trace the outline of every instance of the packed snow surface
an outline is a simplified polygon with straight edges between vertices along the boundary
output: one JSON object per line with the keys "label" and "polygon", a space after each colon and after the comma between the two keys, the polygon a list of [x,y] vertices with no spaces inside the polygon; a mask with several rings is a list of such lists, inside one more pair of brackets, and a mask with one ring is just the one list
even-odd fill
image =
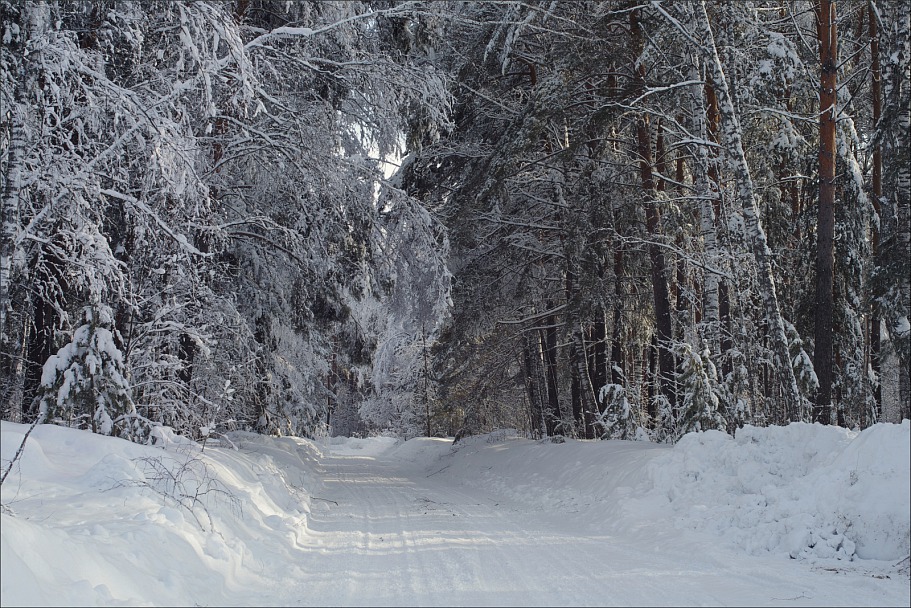
{"label": "packed snow surface", "polygon": [[[899,425],[879,424],[860,433],[816,425],[740,429],[735,438],[716,432],[690,434],[673,447],[638,442],[532,441],[507,430],[464,440],[418,439],[402,442],[390,438],[302,440],[237,433],[202,446],[161,431],[155,448],[50,425],[37,426],[3,486],[0,537],[0,604],[19,605],[872,605],[909,606],[909,421]],[[4,469],[17,449],[27,426],[2,422],[2,454]]]}

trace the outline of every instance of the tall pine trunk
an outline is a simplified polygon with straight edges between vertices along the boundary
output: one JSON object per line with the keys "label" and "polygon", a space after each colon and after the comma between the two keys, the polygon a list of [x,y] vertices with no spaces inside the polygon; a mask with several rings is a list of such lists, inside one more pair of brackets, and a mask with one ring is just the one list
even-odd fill
{"label": "tall pine trunk", "polygon": [[819,200],[818,204],[815,315],[814,350],[813,365],[820,384],[815,397],[813,420],[827,425],[831,421],[833,372],[834,278],[835,186],[836,139],[837,67],[837,34],[835,16],[835,3],[831,0],[820,0],[818,8],[818,36],[820,47],[821,75],[820,79],[819,158]]}
{"label": "tall pine trunk", "polygon": [[[660,394],[667,400],[673,412],[676,401],[674,382],[674,361],[672,347],[673,340],[670,297],[666,277],[666,262],[663,250],[654,240],[660,237],[660,219],[657,203],[657,191],[652,169],[653,165],[649,124],[647,115],[641,115],[637,120],[637,146],[641,184],[645,200],[646,229],[650,239],[648,251],[651,264],[651,274],[657,335],[658,367],[657,374]],[[641,53],[642,47],[642,36],[638,19],[638,11],[633,11],[630,16],[635,48]],[[639,63],[636,67],[637,89],[644,90],[645,85],[645,66]],[[649,403],[649,412],[653,419],[657,419],[657,413],[654,409],[653,404]]]}
{"label": "tall pine trunk", "polygon": [[[879,56],[879,41],[878,20],[872,0],[869,1],[868,11],[871,63],[871,93],[873,126],[876,130],[882,114],[882,74]],[[870,363],[871,369],[877,380],[874,390],[877,420],[881,420],[883,415],[882,407],[881,372],[881,316],[878,303],[874,303],[871,310],[869,337]],[[876,265],[880,265],[880,227],[882,206],[881,199],[883,194],[882,173],[882,151],[878,141],[874,146],[872,158],[872,203],[876,216],[872,229],[872,251]]]}

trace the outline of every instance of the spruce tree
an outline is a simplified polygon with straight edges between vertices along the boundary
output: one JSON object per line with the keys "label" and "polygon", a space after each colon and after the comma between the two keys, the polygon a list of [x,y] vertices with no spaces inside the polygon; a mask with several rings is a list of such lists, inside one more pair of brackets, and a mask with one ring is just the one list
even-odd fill
{"label": "spruce tree", "polygon": [[72,340],[49,358],[43,369],[39,399],[41,413],[46,421],[65,426],[90,429],[96,433],[140,440],[148,435],[148,426],[137,414],[131,396],[130,385],[125,374],[124,357],[115,340],[112,314],[109,307],[97,304],[84,307],[82,311],[83,323],[73,333]]}

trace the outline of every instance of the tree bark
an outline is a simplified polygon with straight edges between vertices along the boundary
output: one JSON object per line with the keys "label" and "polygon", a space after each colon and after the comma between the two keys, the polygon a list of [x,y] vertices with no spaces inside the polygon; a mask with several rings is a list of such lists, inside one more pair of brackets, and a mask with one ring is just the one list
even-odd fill
{"label": "tree bark", "polygon": [[539,374],[535,363],[536,359],[532,340],[527,333],[523,335],[523,364],[525,376],[525,383],[529,405],[529,414],[532,431],[539,435],[546,431],[546,425],[544,411],[538,393],[538,382]]}
{"label": "tree bark", "polygon": [[900,0],[882,2],[883,28],[889,31],[882,39],[890,44],[883,56],[883,105],[888,117],[884,116],[879,130],[883,143],[884,181],[884,207],[881,251],[890,283],[887,327],[899,361],[898,368],[899,419],[911,416],[911,323],[911,283],[907,265],[911,255],[911,141],[907,135],[911,130],[911,37],[911,18],[906,3]]}
{"label": "tree bark", "polygon": [[12,106],[6,109],[9,113],[10,135],[0,209],[0,357],[4,359],[0,363],[6,377],[1,396],[5,399],[4,410],[9,420],[19,422],[23,420],[24,385],[26,372],[25,361],[28,354],[28,312],[22,309],[27,306],[27,300],[19,303],[21,314],[13,314],[12,287],[14,276],[13,260],[16,254],[16,240],[19,229],[20,215],[20,195],[23,183],[27,141],[26,123],[28,119],[26,93],[34,84],[36,77],[29,66],[40,61],[40,46],[27,53],[31,42],[41,37],[48,26],[50,17],[48,5],[44,2],[22,3],[23,22],[27,24],[20,43],[23,52],[16,82]]}
{"label": "tree bark", "polygon": [[[868,2],[871,63],[871,92],[873,129],[877,129],[882,113],[882,73],[879,55],[879,40],[878,21],[872,0]],[[874,397],[876,405],[876,420],[881,421],[883,414],[882,408],[881,369],[881,317],[878,303],[874,303],[871,309],[870,329],[869,333],[870,367],[876,379],[874,390]],[[873,149],[871,182],[872,196],[872,203],[876,216],[872,228],[871,246],[875,264],[881,264],[879,247],[883,189],[882,178],[882,149],[877,141]]]}
{"label": "tree bark", "polygon": [[[707,297],[718,303],[717,314],[714,318],[718,350],[718,355],[724,355],[731,349],[732,345],[730,337],[730,309],[727,286],[722,277],[715,276],[711,292]],[[709,190],[711,198],[712,228],[715,244],[715,251],[718,252],[718,223],[721,217],[722,201],[717,152],[710,155],[708,166]],[[720,121],[720,113],[718,99],[711,77],[706,77],[705,93],[707,101],[707,128],[710,141],[717,144],[721,141],[719,133]],[[726,357],[722,358],[723,371],[726,375],[730,370],[730,364]]]}
{"label": "tree bark", "polygon": [[622,243],[617,242],[614,254],[614,294],[611,345],[611,370],[610,377],[613,384],[623,385],[623,375],[624,363],[622,349],[622,322],[623,290],[624,260]]}
{"label": "tree bark", "polygon": [[820,383],[816,393],[813,414],[814,421],[826,424],[830,423],[832,411],[834,294],[835,165],[837,82],[837,34],[835,16],[835,3],[831,0],[820,0],[818,7],[818,36],[820,47],[821,75],[819,133],[819,196],[817,230],[817,240],[814,350],[813,365]]}
{"label": "tree bark", "polygon": [[[672,349],[673,337],[670,298],[666,277],[666,262],[663,250],[653,239],[660,238],[659,223],[660,219],[657,203],[657,190],[652,170],[653,162],[652,158],[650,132],[647,115],[641,115],[637,120],[637,144],[641,184],[645,200],[646,228],[651,241],[648,248],[651,265],[651,272],[657,336],[658,362],[658,382],[660,391],[670,404],[673,411],[676,401],[674,382],[674,359]],[[642,49],[642,39],[638,17],[638,11],[633,11],[630,16],[635,48]],[[636,65],[637,89],[644,90],[645,84],[645,69],[643,64]],[[653,417],[657,412],[650,411]]]}
{"label": "tree bark", "polygon": [[[714,200],[715,196],[709,183],[709,167],[710,163],[708,146],[704,144],[694,144],[692,153],[693,159],[692,173],[695,190],[699,205],[700,232],[702,239],[707,265],[713,267],[717,265],[719,257],[714,208]],[[704,336],[710,352],[715,356],[720,355],[719,294],[719,276],[707,269],[704,274],[703,313]],[[705,114],[704,87],[698,83],[690,86],[690,95],[692,130],[695,137],[707,142],[709,137]],[[693,58],[690,79],[699,80],[698,58]]]}
{"label": "tree bark", "polygon": [[592,386],[596,400],[598,392],[607,382],[607,343],[605,313],[600,307],[597,312],[597,317],[592,324],[588,339],[589,345],[589,358],[588,362],[589,380]]}
{"label": "tree bark", "polygon": [[548,436],[556,435],[559,428],[562,432],[562,415],[559,400],[557,365],[557,337],[556,320],[552,315],[544,318],[545,327],[540,330],[541,351],[544,369],[545,384],[547,388],[548,407],[546,425]]}

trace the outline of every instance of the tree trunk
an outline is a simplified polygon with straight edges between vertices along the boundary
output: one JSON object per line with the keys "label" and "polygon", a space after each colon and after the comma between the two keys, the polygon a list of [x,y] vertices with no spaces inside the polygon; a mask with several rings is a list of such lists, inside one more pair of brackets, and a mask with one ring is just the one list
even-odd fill
{"label": "tree trunk", "polygon": [[643,381],[646,387],[646,410],[651,422],[658,421],[659,413],[657,409],[656,399],[660,389],[660,376],[658,360],[658,341],[657,334],[653,334],[650,344],[645,345],[643,372]]}
{"label": "tree trunk", "polygon": [[[676,275],[674,289],[675,308],[678,320],[678,336],[682,339],[687,329],[693,326],[687,294],[687,275],[684,255],[677,254],[675,267]],[[684,150],[678,149],[675,160],[676,164],[675,176],[678,192],[683,197],[686,189],[684,185],[685,176],[684,165]],[[683,251],[685,246],[682,229],[677,234],[675,243],[679,251]],[[677,120],[682,124],[684,119],[680,115]]]}
{"label": "tree trunk", "polygon": [[[708,147],[703,144],[696,144],[692,153],[693,159],[692,173],[695,190],[699,205],[700,230],[707,266],[711,268],[716,267],[719,261],[715,217],[713,203],[714,195],[710,186],[708,173],[710,163]],[[719,276],[707,268],[704,272],[703,315],[704,337],[710,352],[714,356],[720,355],[719,328]],[[690,86],[691,114],[693,136],[707,142],[709,136],[705,114],[704,87],[698,83]],[[699,80],[698,58],[693,58],[690,79]]]}
{"label": "tree trunk", "polygon": [[599,308],[597,312],[597,317],[593,323],[588,337],[589,347],[589,356],[588,365],[589,377],[596,403],[598,392],[607,382],[607,343],[605,315],[604,311]]}
{"label": "tree trunk", "polygon": [[[892,384],[883,386],[885,419],[895,422],[911,415],[911,327],[908,319],[911,308],[911,288],[909,284],[908,261],[911,257],[911,159],[911,144],[907,135],[911,129],[911,20],[905,1],[897,0],[871,1],[871,51],[882,43],[887,47],[875,55],[871,69],[874,78],[873,95],[880,94],[880,115],[876,127],[875,143],[881,148],[879,177],[882,193],[873,203],[880,206],[877,262],[878,288],[874,294],[883,334],[888,335],[889,347],[897,357],[898,383],[895,387],[893,374],[884,374],[883,381]],[[875,26],[882,27],[875,38],[872,34]],[[881,87],[876,86],[877,71],[881,77]],[[898,403],[893,402],[897,390]],[[877,176],[874,172],[874,189]]]}
{"label": "tree trunk", "polygon": [[586,412],[592,408],[587,402],[591,400],[591,386],[587,369],[581,320],[582,294],[577,284],[581,270],[579,262],[580,250],[578,233],[574,224],[568,227],[564,239],[564,255],[566,260],[565,293],[567,308],[566,320],[568,332],[572,339],[569,349],[570,396],[573,421],[576,436],[585,436],[587,432],[585,419]]}
{"label": "tree trunk", "polygon": [[[674,362],[671,348],[673,337],[672,330],[670,301],[666,278],[666,265],[663,249],[654,242],[650,242],[648,247],[651,264],[651,272],[657,334],[658,362],[658,381],[660,392],[673,407],[676,399],[673,383],[674,377]],[[660,219],[655,198],[657,193],[653,182],[650,136],[646,117],[640,117],[637,123],[638,148],[642,188],[646,198],[645,207],[647,232],[652,240],[660,237],[659,223]]]}
{"label": "tree trunk", "polygon": [[542,404],[538,394],[538,379],[539,377],[538,366],[534,363],[541,358],[535,358],[534,346],[531,338],[527,333],[523,335],[523,363],[525,378],[525,383],[529,405],[529,414],[532,431],[537,435],[545,433],[547,427],[545,422],[546,418]]}
{"label": "tree trunk", "polygon": [[[541,350],[544,367],[544,373],[548,402],[547,421],[547,432],[549,436],[557,435],[558,430],[562,433],[562,414],[559,402],[557,363],[557,335],[556,320],[552,315],[544,318],[545,327],[540,330]],[[547,308],[553,308],[549,303]]]}
{"label": "tree trunk", "polygon": [[819,202],[818,206],[815,315],[814,350],[813,365],[820,383],[815,398],[813,420],[825,424],[831,423],[833,370],[834,274],[835,182],[837,40],[834,2],[830,0],[820,0],[818,11],[818,35],[820,47],[821,75],[819,133]]}
{"label": "tree trunk", "polygon": [[[670,299],[666,276],[666,263],[663,250],[654,240],[660,237],[659,223],[660,219],[656,198],[658,193],[652,171],[653,163],[652,158],[650,132],[647,115],[640,115],[637,120],[637,144],[641,183],[645,201],[646,227],[650,240],[648,248],[650,260],[657,335],[658,363],[658,382],[660,391],[670,404],[672,411],[676,401],[674,386],[674,361],[672,349],[673,336]],[[639,21],[639,10],[630,12],[630,22],[634,48],[639,56],[643,47],[643,38]],[[636,81],[635,86],[638,91],[645,91],[645,66],[640,63],[635,66]],[[650,410],[653,420],[656,413]]]}
{"label": "tree trunk", "polygon": [[883,2],[883,26],[890,29],[883,39],[889,41],[889,50],[882,56],[887,59],[884,66],[883,87],[884,110],[891,114],[881,127],[884,145],[884,175],[888,177],[888,186],[883,186],[889,207],[885,212],[881,249],[889,276],[891,294],[888,315],[888,330],[899,361],[898,370],[899,419],[911,416],[911,325],[908,320],[911,313],[911,285],[909,281],[908,262],[911,258],[911,141],[907,135],[911,130],[911,26],[911,16],[904,1]]}
{"label": "tree trunk", "polygon": [[755,201],[755,190],[743,147],[740,124],[735,112],[724,72],[715,45],[704,2],[700,2],[698,9],[699,13],[697,38],[703,42],[703,48],[719,101],[719,106],[723,127],[722,132],[724,141],[730,155],[737,184],[738,196],[744,212],[744,221],[747,234],[751,241],[753,256],[757,265],[759,286],[770,326],[777,380],[785,406],[775,416],[776,421],[796,420],[800,395],[791,364],[783,320],[778,302],[771,264],[771,252],[758,213]]}
{"label": "tree trunk", "polygon": [[[12,275],[12,264],[15,248],[15,239],[19,223],[19,192],[21,188],[22,172],[25,155],[25,128],[23,123],[25,119],[22,101],[24,83],[20,82],[16,90],[16,100],[12,106],[10,114],[10,138],[7,167],[5,172],[0,219],[2,223],[2,242],[0,242],[0,334],[5,345],[10,335],[7,326],[8,313],[11,309],[10,286]],[[25,78],[20,74],[20,81]],[[7,352],[5,347],[3,353]]]}
{"label": "tree trunk", "polygon": [[622,349],[622,332],[623,282],[624,266],[622,243],[617,242],[614,254],[614,288],[613,317],[611,341],[611,383],[619,385],[624,385],[624,363]]}
{"label": "tree trunk", "polygon": [[[732,346],[730,336],[730,309],[727,286],[724,280],[720,277],[716,276],[713,281],[714,285],[708,298],[718,302],[717,315],[714,319],[718,350],[716,351],[722,360],[722,370],[725,375],[730,371],[730,363],[725,356]],[[722,201],[717,152],[711,155],[708,167],[708,174],[711,197],[712,228],[716,251],[718,246],[718,224],[721,218]],[[705,90],[707,102],[707,128],[710,141],[716,144],[720,143],[719,129],[720,117],[718,98],[711,77],[707,75]],[[716,258],[716,263],[720,262],[720,258]]]}
{"label": "tree trunk", "polygon": [[6,418],[17,423],[23,420],[23,394],[26,371],[25,360],[28,354],[29,324],[27,309],[28,299],[23,297],[19,303],[20,314],[13,314],[12,287],[14,276],[13,260],[16,254],[16,239],[18,235],[20,218],[20,193],[23,186],[23,170],[25,166],[28,115],[26,94],[35,84],[36,76],[30,66],[39,63],[41,51],[39,44],[26,55],[28,42],[40,38],[48,26],[50,19],[49,7],[45,2],[23,3],[23,21],[28,25],[19,44],[23,52],[11,108],[3,108],[9,115],[10,132],[6,166],[3,177],[3,186],[0,211],[0,360],[0,369],[6,370],[2,394]]}
{"label": "tree trunk", "polygon": [[[869,29],[871,60],[871,88],[873,123],[873,129],[877,129],[882,113],[882,74],[879,56],[879,40],[878,21],[872,0],[868,3],[869,17]],[[874,395],[876,406],[876,420],[881,421],[883,414],[882,408],[881,371],[881,317],[878,303],[873,303],[871,314],[869,335],[870,365],[876,380]],[[871,241],[873,257],[877,266],[881,264],[879,247],[883,189],[882,178],[882,150],[878,142],[874,144],[872,159],[872,202],[876,216],[872,229],[872,237]]]}

